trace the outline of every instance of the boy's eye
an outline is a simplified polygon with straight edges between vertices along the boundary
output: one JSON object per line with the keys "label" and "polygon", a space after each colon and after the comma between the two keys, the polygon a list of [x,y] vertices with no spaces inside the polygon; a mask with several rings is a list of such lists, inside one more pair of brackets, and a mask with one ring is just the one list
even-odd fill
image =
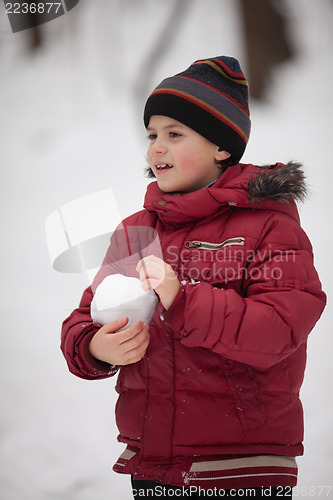
{"label": "boy's eye", "polygon": [[[174,131],[170,132],[169,133],[169,137],[172,138],[176,138],[181,136],[181,134],[177,132],[172,132]],[[149,141],[152,141],[157,139],[157,134],[151,133],[150,135],[149,133],[147,137]]]}

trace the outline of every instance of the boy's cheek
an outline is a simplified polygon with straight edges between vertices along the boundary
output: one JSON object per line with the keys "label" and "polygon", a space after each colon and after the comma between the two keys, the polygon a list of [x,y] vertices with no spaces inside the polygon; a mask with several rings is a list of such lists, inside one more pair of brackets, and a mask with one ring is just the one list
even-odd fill
{"label": "boy's cheek", "polygon": [[150,150],[151,149],[148,149],[146,157],[147,157],[147,160],[150,166],[151,166],[152,162],[152,156]]}

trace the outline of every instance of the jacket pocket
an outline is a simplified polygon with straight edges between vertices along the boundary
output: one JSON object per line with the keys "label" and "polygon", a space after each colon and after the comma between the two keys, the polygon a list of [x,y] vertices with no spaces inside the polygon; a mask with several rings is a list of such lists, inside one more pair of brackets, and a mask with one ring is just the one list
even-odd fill
{"label": "jacket pocket", "polygon": [[244,364],[235,362],[230,360],[224,359],[223,363],[229,386],[233,394],[235,409],[244,430],[248,430],[262,426],[266,423],[266,418],[263,404],[261,400],[260,388],[257,382],[255,373],[252,367]]}
{"label": "jacket pocket", "polygon": [[199,248],[209,250],[218,250],[224,248],[228,246],[239,245],[244,245],[245,243],[245,238],[243,237],[234,237],[225,240],[222,242],[218,243],[214,243],[202,241],[186,241],[185,243],[185,247],[188,248]]}
{"label": "jacket pocket", "polygon": [[245,237],[233,237],[217,243],[193,240],[184,242],[185,249],[182,253],[183,258],[181,264],[181,280],[201,282],[206,282],[217,288],[234,288],[241,294],[242,282],[246,266]]}

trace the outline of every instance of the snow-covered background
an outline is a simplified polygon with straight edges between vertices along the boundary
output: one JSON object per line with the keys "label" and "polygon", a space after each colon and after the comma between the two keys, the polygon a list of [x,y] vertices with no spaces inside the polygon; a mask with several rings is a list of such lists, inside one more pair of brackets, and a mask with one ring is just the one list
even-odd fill
{"label": "snow-covered background", "polygon": [[[122,218],[141,208],[147,180],[143,176],[146,142],[141,116],[143,102],[138,102],[134,88],[143,77],[142,68],[147,54],[163,25],[169,3],[162,0],[82,0],[70,13],[42,27],[46,43],[39,51],[29,52],[26,32],[12,34],[2,1],[0,7],[0,44],[1,176],[0,189],[1,217],[1,313],[0,362],[1,390],[0,495],[2,500],[105,500],[110,498],[131,499],[129,478],[112,473],[111,467],[124,447],[116,442],[114,380],[88,382],[77,378],[69,373],[59,349],[60,324],[77,304],[87,283],[83,275],[57,273],[51,268],[43,225],[48,215],[65,203],[106,188],[113,187]],[[300,209],[303,226],[313,243],[316,265],[329,299],[332,287],[332,183],[332,156],[333,4],[331,0],[287,0],[293,39],[298,51],[298,58],[275,71],[266,103],[252,103],[252,136],[243,160],[259,164],[293,159],[304,162],[312,192],[311,198]],[[332,382],[332,313],[329,306],[310,337],[308,363],[302,396],[305,412],[305,455],[299,459],[299,486],[329,486],[333,483]],[[163,78],[184,69],[196,59],[224,54],[238,56],[246,73],[245,53],[236,1],[230,0],[194,0],[181,28],[165,48],[147,89],[147,93]],[[321,497],[333,498],[333,491],[323,490]],[[307,488],[308,496],[320,497]]]}

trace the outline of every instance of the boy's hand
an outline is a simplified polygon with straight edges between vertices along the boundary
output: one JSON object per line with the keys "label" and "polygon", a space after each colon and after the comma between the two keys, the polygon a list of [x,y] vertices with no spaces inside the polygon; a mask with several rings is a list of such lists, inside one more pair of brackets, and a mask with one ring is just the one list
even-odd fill
{"label": "boy's hand", "polygon": [[140,321],[125,330],[117,331],[123,327],[128,323],[128,318],[123,318],[104,325],[98,330],[89,343],[89,350],[92,356],[97,359],[113,365],[125,365],[135,363],[142,359],[148,346],[150,338],[148,325]]}
{"label": "boy's hand", "polygon": [[180,284],[175,273],[170,265],[166,263],[161,259],[155,256],[151,255],[140,260],[136,269],[140,276],[139,276],[142,283],[142,288],[146,291],[153,288],[158,295],[163,305],[166,310],[170,307],[180,288]]}

